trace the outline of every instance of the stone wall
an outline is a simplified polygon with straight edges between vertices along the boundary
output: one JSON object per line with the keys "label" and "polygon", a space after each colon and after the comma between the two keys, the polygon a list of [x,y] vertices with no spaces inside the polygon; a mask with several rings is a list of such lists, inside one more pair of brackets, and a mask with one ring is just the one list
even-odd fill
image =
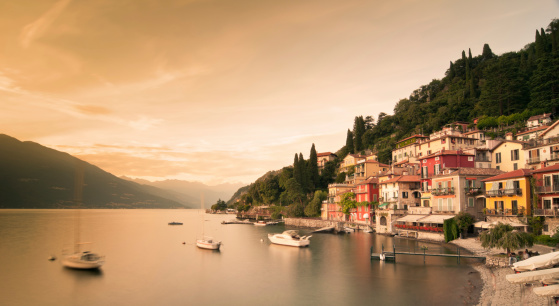
{"label": "stone wall", "polygon": [[547,235],[553,236],[558,228],[559,226],[559,218],[547,217],[546,217],[545,221],[545,225],[547,225],[547,231],[543,231],[542,234]]}
{"label": "stone wall", "polygon": [[440,233],[426,232],[418,231],[418,234],[417,239],[422,240],[427,240],[440,242],[444,242],[444,234]]}
{"label": "stone wall", "polygon": [[508,267],[509,265],[509,258],[507,257],[487,256],[486,259],[486,266],[493,267]]}
{"label": "stone wall", "polygon": [[302,227],[313,228],[334,227],[334,229],[338,231],[342,231],[345,225],[345,222],[341,221],[328,220],[314,219],[292,218],[285,218],[285,225],[287,226]]}

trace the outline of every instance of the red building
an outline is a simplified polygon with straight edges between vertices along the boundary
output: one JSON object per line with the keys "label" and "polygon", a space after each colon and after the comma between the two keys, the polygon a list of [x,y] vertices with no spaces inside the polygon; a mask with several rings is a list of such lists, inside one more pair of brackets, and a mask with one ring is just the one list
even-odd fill
{"label": "red building", "polygon": [[465,153],[460,150],[444,150],[419,158],[421,174],[421,188],[422,192],[428,192],[431,188],[431,178],[436,175],[440,174],[444,168],[475,168],[475,161],[474,154]]}
{"label": "red building", "polygon": [[536,181],[536,192],[538,195],[539,202],[537,203],[537,207],[534,212],[534,216],[559,217],[559,164],[558,164],[531,171]]}
{"label": "red building", "polygon": [[355,192],[356,196],[357,203],[368,202],[368,205],[360,205],[355,209],[351,210],[351,215],[350,217],[352,221],[369,222],[372,218],[373,210],[371,202],[378,202],[379,196],[379,191],[378,178],[372,177],[357,185]]}

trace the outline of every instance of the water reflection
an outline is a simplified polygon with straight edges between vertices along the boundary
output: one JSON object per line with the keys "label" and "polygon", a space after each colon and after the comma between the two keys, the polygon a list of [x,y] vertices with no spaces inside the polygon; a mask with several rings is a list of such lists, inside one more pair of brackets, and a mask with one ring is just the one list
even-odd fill
{"label": "water reflection", "polygon": [[94,269],[86,270],[74,269],[62,267],[63,270],[66,275],[70,275],[74,277],[75,279],[80,280],[88,280],[96,278],[100,278],[103,277],[103,271],[100,269]]}

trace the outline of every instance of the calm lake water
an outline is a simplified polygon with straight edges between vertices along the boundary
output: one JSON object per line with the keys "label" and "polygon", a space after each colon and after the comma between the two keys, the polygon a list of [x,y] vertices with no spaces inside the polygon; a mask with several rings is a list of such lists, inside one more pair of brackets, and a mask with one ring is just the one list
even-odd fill
{"label": "calm lake water", "polygon": [[[400,256],[396,264],[370,260],[370,246],[391,248],[394,243],[411,247],[425,245],[433,249],[441,246],[361,232],[347,235],[314,234],[309,248],[300,249],[269,244],[267,233],[283,232],[284,225],[260,227],[249,225],[222,225],[220,221],[232,219],[233,215],[205,215],[204,229],[206,234],[224,242],[221,251],[200,250],[193,243],[202,231],[202,214],[196,210],[85,210],[81,211],[82,229],[82,241],[92,241],[91,250],[106,256],[106,264],[97,272],[63,269],[59,259],[51,262],[46,259],[51,255],[60,257],[63,248],[72,248],[74,210],[0,210],[0,296],[2,305],[364,305],[460,305],[477,295],[470,284],[480,287],[479,275],[463,260],[459,265],[455,259],[431,257],[424,263],[422,257]],[[168,226],[169,221],[185,222],[183,226]],[[303,235],[309,230],[301,230]]]}

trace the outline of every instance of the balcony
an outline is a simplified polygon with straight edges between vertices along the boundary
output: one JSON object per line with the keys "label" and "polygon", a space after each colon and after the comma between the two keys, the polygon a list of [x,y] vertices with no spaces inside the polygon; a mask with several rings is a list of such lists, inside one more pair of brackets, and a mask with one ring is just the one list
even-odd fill
{"label": "balcony", "polygon": [[559,152],[552,152],[550,155],[549,159],[550,161],[559,160]]}
{"label": "balcony", "polygon": [[475,161],[478,162],[491,162],[491,159],[489,157],[485,156],[476,156]]}
{"label": "balcony", "polygon": [[534,212],[534,216],[546,216],[555,217],[559,217],[559,209],[555,208],[556,209],[535,209]]}
{"label": "balcony", "polygon": [[559,136],[555,136],[557,137],[552,137],[545,139],[541,139],[537,140],[533,139],[528,142],[528,143],[523,145],[524,150],[529,149],[543,146],[548,145],[559,143]]}
{"label": "balcony", "polygon": [[454,187],[449,187],[451,188],[436,188],[431,190],[431,194],[435,196],[449,195],[453,195],[454,193]]}
{"label": "balcony", "polygon": [[535,157],[527,159],[527,163],[529,164],[540,163],[540,157]]}
{"label": "balcony", "polygon": [[523,195],[522,194],[522,189],[520,188],[511,188],[511,189],[491,190],[486,191],[486,196],[489,197],[511,196]]}
{"label": "balcony", "polygon": [[559,185],[556,185],[552,186],[539,186],[538,185],[536,193],[559,193]]}
{"label": "balcony", "polygon": [[525,215],[525,208],[518,208],[516,209],[503,209],[505,210],[497,209],[485,209],[484,211],[485,215],[496,216],[516,216]]}
{"label": "balcony", "polygon": [[408,212],[411,214],[415,214],[422,215],[422,214],[426,215],[431,213],[432,209],[431,207],[422,207],[416,206],[418,207],[410,207],[408,208]]}
{"label": "balcony", "polygon": [[464,190],[465,190],[465,194],[470,196],[474,196],[479,195],[483,193],[483,191],[482,187],[465,187]]}

